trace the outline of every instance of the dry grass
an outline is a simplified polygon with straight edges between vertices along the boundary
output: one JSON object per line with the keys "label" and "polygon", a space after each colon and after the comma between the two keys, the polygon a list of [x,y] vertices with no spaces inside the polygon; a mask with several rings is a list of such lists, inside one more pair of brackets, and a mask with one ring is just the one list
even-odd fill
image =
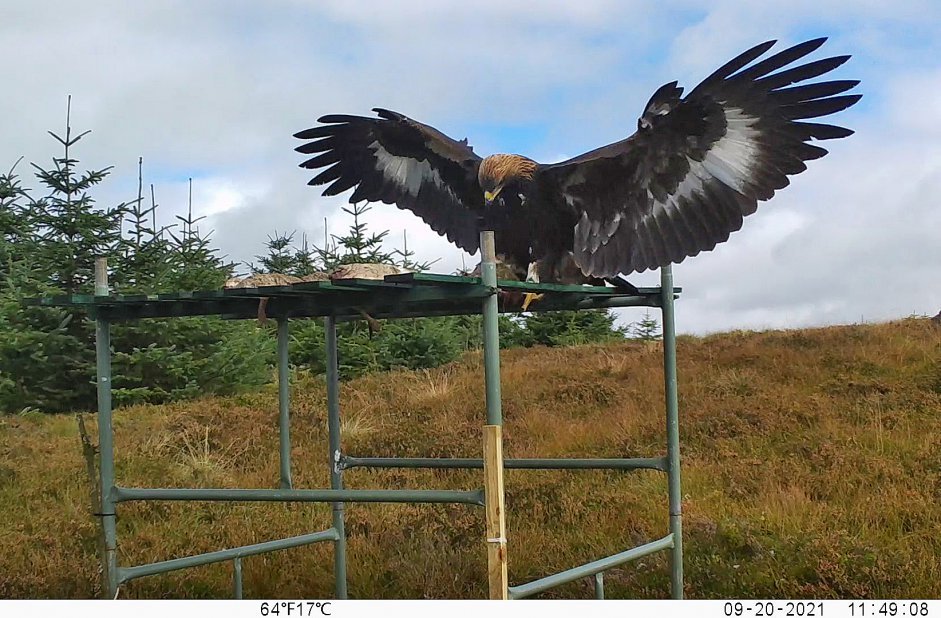
{"label": "dry grass", "polygon": [[[939,597],[941,583],[941,331],[923,319],[887,324],[681,338],[679,346],[687,591],[689,597]],[[645,456],[661,454],[664,437],[660,355],[639,344],[563,348],[503,352],[506,456]],[[84,469],[74,417],[30,414],[0,417],[0,597],[89,597],[97,593],[94,526],[88,512]],[[511,582],[516,584],[662,536],[667,531],[665,479],[660,473],[507,471]],[[117,476],[125,486],[270,487],[277,484],[277,397],[274,388],[246,396],[121,410],[116,413]],[[348,509],[350,591],[355,597],[484,597],[485,576],[482,511],[461,505],[351,505]],[[480,356],[470,354],[463,362],[436,370],[366,376],[342,387],[344,449],[352,455],[478,456],[484,410]],[[119,511],[120,562],[128,566],[328,528],[328,505],[145,503],[123,505]],[[329,596],[332,590],[332,549],[326,544],[246,559],[245,594],[258,597]],[[294,480],[299,488],[328,486],[323,380],[301,377],[293,394]],[[134,581],[121,592],[124,597],[228,597],[231,564],[220,564]],[[479,471],[348,471],[348,487],[472,488],[481,485]],[[608,573],[606,589],[611,597],[665,597],[668,593],[668,557],[662,553]],[[590,596],[590,584],[580,581],[552,592],[557,596]]]}

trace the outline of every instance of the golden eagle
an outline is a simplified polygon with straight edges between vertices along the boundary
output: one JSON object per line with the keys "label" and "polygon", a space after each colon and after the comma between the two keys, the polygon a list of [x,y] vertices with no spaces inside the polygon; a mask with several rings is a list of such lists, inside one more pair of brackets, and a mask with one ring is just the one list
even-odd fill
{"label": "golden eagle", "polygon": [[296,148],[297,152],[317,155],[300,164],[305,169],[327,168],[308,182],[312,185],[328,184],[322,195],[335,195],[355,187],[348,201],[382,201],[416,213],[435,231],[469,253],[477,252],[480,228],[494,229],[497,253],[521,273],[534,263],[537,279],[545,282],[565,280],[573,260],[585,277],[606,279],[676,263],[727,240],[759,203],[790,183],[788,177],[806,170],[805,161],[822,157],[828,152],[810,141],[848,137],[852,130],[805,120],[830,115],[856,103],[861,95],[840,95],[860,83],[856,79],[802,84],[842,65],[850,56],[837,56],[784,68],[821,47],[824,37],[796,45],[756,62],[776,41],[763,42],[734,58],[706,78],[685,97],[675,81],[658,88],[644,108],[633,136],[560,163],[542,164],[514,153],[479,157],[465,140],[455,141],[434,128],[393,111],[376,108],[377,118],[342,115],[321,116],[320,125],[294,135],[308,142]]}

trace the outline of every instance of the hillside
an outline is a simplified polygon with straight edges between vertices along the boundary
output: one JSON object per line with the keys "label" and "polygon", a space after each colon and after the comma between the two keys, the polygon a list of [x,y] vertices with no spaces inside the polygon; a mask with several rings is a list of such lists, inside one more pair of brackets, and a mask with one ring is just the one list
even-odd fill
{"label": "hillside", "polygon": [[[894,323],[681,338],[678,344],[687,590],[688,597],[939,597],[941,589],[941,330],[924,319]],[[506,456],[645,456],[662,454],[664,438],[660,355],[634,342],[563,349],[514,349],[503,353]],[[28,413],[0,419],[0,597],[88,597],[97,594],[94,526],[88,511],[86,478],[74,417]],[[653,472],[543,472],[507,471],[510,578],[514,585],[662,536],[667,530],[665,475]],[[271,387],[254,394],[116,411],[117,474],[121,485],[139,486],[273,487],[277,480],[277,394]],[[484,597],[486,589],[482,510],[464,506],[351,505],[348,510],[350,594],[357,598]],[[484,402],[480,356],[471,355],[458,363],[432,371],[376,374],[342,385],[345,451],[353,455],[478,456]],[[130,504],[118,510],[121,562],[135,564],[309,532],[330,526],[327,505]],[[318,597],[332,594],[332,548],[323,544],[244,560],[246,597]],[[301,377],[293,390],[294,481],[299,488],[328,486],[323,381]],[[120,592],[122,597],[229,597],[232,565],[225,563],[134,581]],[[480,486],[480,472],[352,470],[346,474],[349,487],[471,488]],[[610,598],[666,597],[670,588],[666,552],[607,573],[605,590]],[[590,597],[590,583],[578,582],[556,590],[555,596]]]}

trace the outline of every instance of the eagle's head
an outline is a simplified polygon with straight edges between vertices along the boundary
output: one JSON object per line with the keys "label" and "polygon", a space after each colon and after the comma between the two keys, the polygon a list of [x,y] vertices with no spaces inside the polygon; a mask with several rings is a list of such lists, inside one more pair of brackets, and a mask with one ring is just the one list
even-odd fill
{"label": "eagle's head", "polygon": [[481,188],[484,192],[484,201],[487,206],[492,205],[499,197],[505,187],[531,180],[537,165],[535,161],[519,155],[505,154],[497,154],[486,157],[481,163],[478,170],[478,181]]}

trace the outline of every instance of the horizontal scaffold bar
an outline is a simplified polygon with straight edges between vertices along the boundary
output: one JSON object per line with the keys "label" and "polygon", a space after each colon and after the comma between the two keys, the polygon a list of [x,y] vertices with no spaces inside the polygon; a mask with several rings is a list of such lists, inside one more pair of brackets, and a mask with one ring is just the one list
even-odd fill
{"label": "horizontal scaffold bar", "polygon": [[318,489],[314,490],[282,489],[221,489],[131,488],[113,487],[112,498],[115,502],[146,500],[213,501],[261,501],[284,502],[376,502],[399,503],[460,503],[484,506],[484,491],[422,490]]}
{"label": "horizontal scaffold bar", "polygon": [[510,599],[518,599],[525,598],[563,584],[596,574],[630,561],[643,557],[652,553],[673,547],[673,537],[672,533],[665,537],[611,556],[594,561],[568,570],[508,589]]}
{"label": "horizontal scaffold bar", "polygon": [[[565,469],[603,469],[626,470],[649,469],[666,471],[668,463],[665,457],[657,458],[605,458],[600,459],[578,458],[565,459],[555,458],[538,458],[504,459],[504,469],[532,469],[536,470]],[[340,467],[346,469],[359,467],[372,468],[421,468],[444,469],[483,469],[483,459],[465,458],[401,458],[357,457],[343,456],[340,460]]]}
{"label": "horizontal scaffold bar", "polygon": [[324,531],[238,547],[132,567],[118,568],[118,582],[122,583],[142,577],[159,574],[182,569],[210,564],[280,550],[299,547],[319,542],[330,541],[337,541],[339,537],[337,531],[333,528]]}

